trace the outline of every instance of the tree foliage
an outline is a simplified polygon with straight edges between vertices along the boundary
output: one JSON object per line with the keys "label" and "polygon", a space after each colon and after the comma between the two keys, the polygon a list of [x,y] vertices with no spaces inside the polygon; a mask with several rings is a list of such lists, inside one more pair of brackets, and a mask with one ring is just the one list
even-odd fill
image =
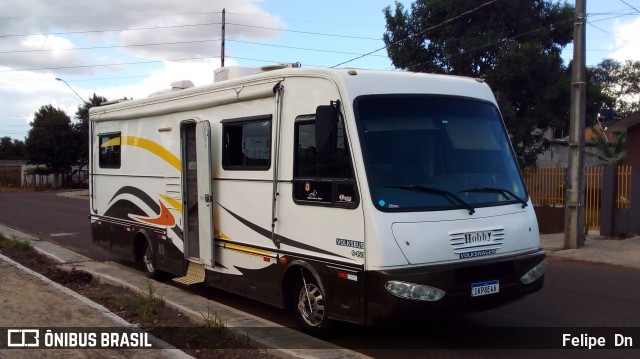
{"label": "tree foliage", "polygon": [[592,126],[590,129],[593,135],[592,142],[596,146],[598,153],[594,154],[586,153],[596,157],[603,161],[609,165],[620,165],[624,163],[626,159],[626,132],[619,135],[615,143],[611,144],[603,134],[594,127]]}
{"label": "tree foliage", "polygon": [[88,102],[85,102],[79,106],[75,114],[75,117],[78,122],[73,125],[73,129],[77,136],[79,141],[78,145],[77,160],[79,165],[82,166],[88,163],[89,153],[89,133],[88,129],[89,121],[89,110],[91,107],[100,106],[101,103],[107,101],[107,98],[94,94],[90,97]]}
{"label": "tree foliage", "polygon": [[29,162],[33,164],[42,164],[47,166],[56,173],[67,172],[70,167],[76,163],[76,155],[78,151],[78,138],[76,133],[73,129],[70,118],[63,110],[55,108],[49,104],[41,107],[34,115],[34,120],[30,123],[31,127],[28,133],[25,144],[26,151]]}
{"label": "tree foliage", "polygon": [[522,166],[535,164],[537,156],[544,148],[543,132],[550,128],[566,128],[569,116],[570,92],[570,73],[560,57],[562,48],[572,41],[573,7],[565,3],[554,3],[542,0],[498,1],[481,6],[476,2],[461,0],[416,0],[407,12],[402,4],[396,2],[395,9],[387,7],[384,11],[388,28],[384,36],[390,58],[396,67],[412,71],[451,74],[486,78],[495,93],[519,161]]}
{"label": "tree foliage", "polygon": [[636,112],[640,111],[640,61],[635,61],[628,60],[622,63],[612,59],[605,59],[594,69],[595,75],[595,80],[599,82],[603,88],[603,92],[609,99],[603,104],[603,108],[607,109],[611,109],[616,113],[617,117],[626,117]]}
{"label": "tree foliage", "polygon": [[26,159],[25,148],[24,142],[17,139],[12,139],[8,136],[0,138],[0,160],[22,160]]}

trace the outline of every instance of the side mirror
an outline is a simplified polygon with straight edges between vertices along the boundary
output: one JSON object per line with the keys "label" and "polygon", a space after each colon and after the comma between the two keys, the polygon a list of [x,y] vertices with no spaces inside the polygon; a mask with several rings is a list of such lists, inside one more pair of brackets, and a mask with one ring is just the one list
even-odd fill
{"label": "side mirror", "polygon": [[315,123],[315,134],[317,154],[319,158],[326,158],[326,157],[334,154],[337,148],[337,134],[338,112],[337,108],[333,103],[330,105],[326,105],[318,106],[316,110]]}

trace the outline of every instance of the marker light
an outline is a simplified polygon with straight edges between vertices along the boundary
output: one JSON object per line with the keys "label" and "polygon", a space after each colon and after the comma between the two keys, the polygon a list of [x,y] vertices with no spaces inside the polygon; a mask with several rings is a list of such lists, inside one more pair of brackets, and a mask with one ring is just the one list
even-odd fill
{"label": "marker light", "polygon": [[387,281],[384,287],[392,294],[398,297],[406,299],[426,301],[437,301],[443,298],[446,292],[440,289],[430,286],[398,281]]}
{"label": "marker light", "polygon": [[546,259],[541,262],[535,266],[521,277],[520,279],[523,284],[529,284],[533,282],[541,277],[545,274],[546,266]]}

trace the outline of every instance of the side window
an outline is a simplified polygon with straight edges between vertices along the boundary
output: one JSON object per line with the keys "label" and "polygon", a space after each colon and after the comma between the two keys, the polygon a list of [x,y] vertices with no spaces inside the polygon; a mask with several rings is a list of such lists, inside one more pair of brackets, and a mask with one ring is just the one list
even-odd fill
{"label": "side window", "polygon": [[109,134],[104,134],[98,135],[99,151],[99,168],[120,168],[121,164],[121,133],[111,133]]}
{"label": "side window", "polygon": [[223,138],[222,143],[223,147],[222,152],[222,165],[225,170],[269,170],[271,162],[271,133],[272,119],[271,115],[253,117],[236,119],[223,120],[222,132]]}
{"label": "side window", "polygon": [[357,188],[353,172],[350,153],[342,120],[337,123],[336,145],[332,152],[323,156],[319,155],[316,143],[316,131],[315,116],[301,116],[296,119],[294,132],[295,140],[293,191],[294,201],[299,204],[333,206],[349,208],[357,208],[359,200]]}

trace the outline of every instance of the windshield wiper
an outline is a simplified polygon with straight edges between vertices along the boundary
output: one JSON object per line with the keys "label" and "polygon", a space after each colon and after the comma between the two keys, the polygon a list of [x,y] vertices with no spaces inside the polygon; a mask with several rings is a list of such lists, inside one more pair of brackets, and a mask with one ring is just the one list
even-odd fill
{"label": "windshield wiper", "polygon": [[505,198],[509,199],[510,197],[521,203],[523,208],[527,207],[527,202],[523,199],[519,197],[512,192],[506,189],[489,187],[479,187],[475,188],[462,190],[459,192],[489,192],[502,194]]}
{"label": "windshield wiper", "polygon": [[449,191],[437,188],[420,185],[384,185],[383,187],[391,188],[395,188],[408,190],[427,193],[431,193],[438,194],[444,197],[451,198],[460,204],[469,211],[469,215],[473,215],[475,213],[475,209],[468,203],[453,193]]}

